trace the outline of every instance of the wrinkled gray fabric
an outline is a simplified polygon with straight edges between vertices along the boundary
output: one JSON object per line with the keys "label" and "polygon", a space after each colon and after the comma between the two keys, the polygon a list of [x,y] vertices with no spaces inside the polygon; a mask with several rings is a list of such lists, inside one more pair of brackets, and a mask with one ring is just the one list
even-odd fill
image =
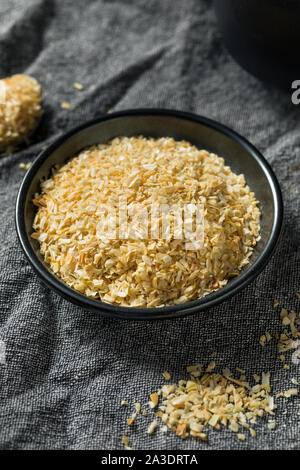
{"label": "wrinkled gray fabric", "polygon": [[[1,344],[6,346],[6,364],[0,363],[0,449],[122,449],[121,435],[127,432],[135,449],[300,449],[299,398],[277,400],[276,427],[272,432],[267,427],[267,419],[262,419],[257,426],[257,438],[241,442],[228,430],[208,431],[208,444],[192,439],[182,440],[170,433],[147,435],[145,431],[152,418],[151,413],[145,418],[139,418],[135,427],[128,431],[125,422],[133,407],[120,407],[121,400],[146,402],[149,394],[164,383],[162,371],[169,370],[175,380],[184,377],[186,365],[197,362],[207,364],[216,350],[217,369],[241,367],[250,374],[271,370],[275,392],[293,387],[291,377],[300,379],[300,365],[292,364],[290,371],[286,371],[279,360],[274,339],[264,348],[259,345],[259,338],[267,329],[272,335],[282,331],[278,310],[273,308],[274,297],[279,299],[280,305],[300,311],[300,303],[295,294],[299,289],[299,186],[300,150],[299,107],[292,104],[289,96],[264,85],[241,69],[223,48],[210,0],[126,0],[87,0],[83,1],[10,0],[0,2],[0,77],[22,72],[34,75],[43,85],[45,117],[32,146],[0,159],[0,262]],[[68,129],[111,109],[119,110],[136,107],[168,107],[195,112],[220,121],[246,136],[263,152],[278,176],[283,192],[286,212],[282,237],[275,255],[257,280],[229,301],[207,312],[186,318],[163,322],[143,322],[113,321],[73,306],[44,286],[28,264],[18,243],[14,225],[14,207],[17,191],[24,175],[19,163],[33,160],[43,146]],[[61,101],[70,101],[73,111],[60,109]],[[85,85],[82,93],[73,89],[74,80]]]}

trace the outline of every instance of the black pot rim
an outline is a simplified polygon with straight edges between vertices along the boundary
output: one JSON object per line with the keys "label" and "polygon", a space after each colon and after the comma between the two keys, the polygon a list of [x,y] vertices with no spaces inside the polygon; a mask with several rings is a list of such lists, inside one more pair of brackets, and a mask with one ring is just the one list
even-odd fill
{"label": "black pot rim", "polygon": [[[186,112],[167,109],[145,108],[138,108],[103,115],[96,119],[91,120],[66,132],[55,140],[49,147],[40,153],[25,176],[19,190],[16,202],[16,213],[15,218],[17,235],[24,252],[30,263],[45,284],[71,302],[83,308],[111,318],[138,320],[154,320],[181,317],[211,308],[228,299],[254,280],[267,264],[273,252],[280,235],[283,217],[283,204],[281,190],[275,174],[269,164],[260,152],[248,141],[238,133],[220,123],[202,116]],[[34,252],[28,239],[25,223],[24,211],[27,193],[31,182],[36,172],[51,153],[70,137],[84,129],[105,121],[127,116],[139,116],[142,115],[172,116],[195,121],[219,131],[240,144],[262,168],[269,182],[273,196],[274,204],[274,218],[271,233],[263,250],[258,258],[250,268],[235,279],[228,285],[213,293],[203,298],[178,305],[155,308],[142,308],[120,307],[92,299],[72,289],[49,272],[38,259]]]}

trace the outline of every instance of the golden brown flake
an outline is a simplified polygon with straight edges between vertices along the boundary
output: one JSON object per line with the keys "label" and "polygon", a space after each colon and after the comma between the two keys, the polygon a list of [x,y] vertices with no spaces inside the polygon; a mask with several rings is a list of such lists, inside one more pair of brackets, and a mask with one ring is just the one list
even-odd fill
{"label": "golden brown flake", "polygon": [[211,372],[214,368],[215,370],[216,365],[215,361],[211,361],[207,367],[206,372],[207,373]]}
{"label": "golden brown flake", "polygon": [[154,432],[158,425],[158,424],[156,420],[154,420],[149,426],[147,430],[148,435],[149,434],[153,434],[153,432]]}
{"label": "golden brown flake", "polygon": [[260,381],[260,376],[256,374],[253,374],[253,377],[256,383],[259,383]]}
{"label": "golden brown flake", "polygon": [[83,85],[82,84],[78,82],[74,82],[73,84],[74,88],[80,91],[84,90],[83,89]]}
{"label": "golden brown flake", "polygon": [[152,393],[150,396],[151,401],[153,404],[155,408],[158,405],[159,397],[157,393]]}
{"label": "golden brown flake", "polygon": [[288,316],[288,312],[287,309],[283,308],[282,308],[280,313],[281,319],[282,319],[287,316]]}
{"label": "golden brown flake", "polygon": [[131,417],[127,419],[127,424],[128,426],[132,426],[136,418],[136,414],[134,413]]}
{"label": "golden brown flake", "polygon": [[124,435],[122,435],[122,443],[127,446],[128,446],[130,441],[128,436]]}
{"label": "golden brown flake", "polygon": [[128,436],[124,435],[122,435],[122,443],[124,444],[125,450],[132,450],[132,449],[129,445],[130,441]]}
{"label": "golden brown flake", "polygon": [[271,336],[269,332],[267,330],[265,334],[265,335],[267,342],[270,342],[271,340]]}
{"label": "golden brown flake", "polygon": [[140,413],[141,409],[141,404],[139,403],[134,403],[134,407],[135,407],[137,413]]}
{"label": "golden brown flake", "polygon": [[164,371],[163,374],[164,378],[168,381],[171,379],[171,375],[168,371]]}
{"label": "golden brown flake", "polygon": [[21,162],[19,165],[19,168],[26,170],[25,171],[29,169],[32,165],[32,162],[28,162],[28,163]]}
{"label": "golden brown flake", "polygon": [[176,435],[177,435],[183,438],[187,437],[189,435],[186,432],[187,425],[184,423],[180,423],[182,424],[178,424],[178,426],[176,428]]}
{"label": "golden brown flake", "polygon": [[71,108],[71,106],[69,102],[65,101],[64,100],[61,104],[61,108],[67,110]]}
{"label": "golden brown flake", "polygon": [[261,346],[265,346],[266,340],[266,336],[264,335],[263,334],[260,338],[260,344]]}
{"label": "golden brown flake", "polygon": [[290,398],[290,397],[298,395],[298,389],[294,388],[292,388],[284,392],[283,393],[284,397],[286,398]]}
{"label": "golden brown flake", "polygon": [[194,364],[196,365],[187,366],[186,368],[187,372],[191,374],[195,372],[199,372],[201,373],[203,366],[202,364]]}

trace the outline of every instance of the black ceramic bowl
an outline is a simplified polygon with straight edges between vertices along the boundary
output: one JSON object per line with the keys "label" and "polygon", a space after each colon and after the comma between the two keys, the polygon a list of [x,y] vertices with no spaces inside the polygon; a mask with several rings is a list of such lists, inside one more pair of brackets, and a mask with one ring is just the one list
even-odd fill
{"label": "black ceramic bowl", "polygon": [[[256,148],[235,132],[218,123],[203,117],[178,111],[150,109],[125,111],[103,116],[66,133],[38,156],[23,180],[16,202],[16,225],[18,236],[25,254],[37,273],[48,286],[70,301],[82,307],[106,316],[127,319],[164,319],[199,312],[222,302],[243,288],[259,274],[270,258],[279,236],[282,222],[283,211],[281,191],[274,173],[264,158]],[[119,307],[91,299],[69,287],[51,272],[40,253],[38,242],[31,238],[33,220],[36,210],[32,202],[33,194],[39,191],[41,178],[49,176],[50,170],[55,164],[61,164],[86,146],[107,141],[117,136],[142,135],[147,136],[159,137],[166,136],[188,140],[199,148],[203,148],[223,156],[227,164],[236,172],[245,174],[247,181],[259,201],[262,214],[261,223],[261,239],[258,243],[250,260],[250,264],[237,277],[233,279],[223,288],[203,298],[180,305],[157,308],[137,308]]]}
{"label": "black ceramic bowl", "polygon": [[300,78],[300,62],[297,48],[300,42],[300,0],[214,0],[215,8],[219,26],[225,44],[232,55],[245,69],[257,77],[282,88],[291,93],[292,82]]}

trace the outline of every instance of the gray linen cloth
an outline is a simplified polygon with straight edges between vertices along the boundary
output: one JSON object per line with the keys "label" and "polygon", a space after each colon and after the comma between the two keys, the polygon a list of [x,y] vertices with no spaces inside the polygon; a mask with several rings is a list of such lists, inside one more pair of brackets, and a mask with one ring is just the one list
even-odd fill
{"label": "gray linen cloth", "polygon": [[[265,417],[256,426],[257,438],[239,442],[233,432],[208,430],[208,444],[190,438],[183,441],[169,432],[146,435],[146,428],[154,417],[139,418],[135,427],[129,430],[125,424],[135,401],[146,402],[149,394],[164,383],[162,372],[167,369],[175,380],[185,377],[185,367],[191,363],[210,363],[214,352],[218,370],[240,367],[250,374],[270,370],[275,393],[292,387],[291,378],[300,379],[300,366],[292,363],[288,372],[279,360],[274,338],[263,348],[259,343],[259,337],[267,331],[273,336],[282,330],[279,314],[281,305],[299,312],[300,303],[295,294],[299,289],[299,186],[300,150],[299,107],[293,105],[289,96],[263,84],[243,70],[233,60],[223,46],[210,0],[84,0],[10,0],[0,2],[0,77],[22,72],[36,77],[43,86],[45,114],[42,124],[32,145],[0,160],[0,322],[1,355],[0,372],[0,448],[6,449],[122,449],[121,435],[127,433],[135,449],[300,449],[299,398],[277,400],[276,428],[269,431]],[[195,112],[220,121],[246,136],[264,153],[279,178],[285,202],[285,219],[282,237],[274,257],[257,280],[229,301],[207,312],[181,319],[158,322],[113,321],[83,310],[67,302],[44,286],[28,264],[18,243],[14,223],[14,203],[24,172],[18,164],[34,160],[41,148],[65,131],[112,109],[119,110],[139,107],[165,107]],[[85,85],[82,93],[72,87],[75,80]],[[71,110],[60,109],[61,101],[71,102]],[[274,298],[279,299],[280,307],[273,309]],[[128,400],[129,407],[119,406],[122,399]]]}

